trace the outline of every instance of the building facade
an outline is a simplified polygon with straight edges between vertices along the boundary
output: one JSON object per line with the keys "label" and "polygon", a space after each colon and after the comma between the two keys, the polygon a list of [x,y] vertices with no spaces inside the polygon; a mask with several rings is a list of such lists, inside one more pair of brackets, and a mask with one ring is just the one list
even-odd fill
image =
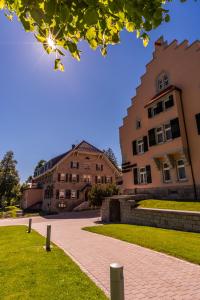
{"label": "building facade", "polygon": [[136,96],[132,98],[132,103],[127,111],[127,115],[123,120],[123,124],[120,128],[120,140],[122,156],[123,188],[126,193],[147,193],[152,195],[152,197],[170,199],[195,199],[200,198],[200,160],[199,156],[200,152],[200,42],[197,41],[188,46],[188,41],[184,41],[179,45],[176,40],[169,44],[161,37],[155,44],[155,50],[153,54],[153,59],[146,65],[146,72],[141,78],[141,84],[136,90]]}
{"label": "building facade", "polygon": [[104,186],[116,182],[121,175],[119,170],[107,157],[103,152],[92,145],[84,141],[77,145],[78,146],[73,145],[71,150],[50,160],[34,174],[33,183],[42,188],[43,193],[42,198],[42,208],[44,211],[55,212],[66,210],[71,210],[84,201],[88,200],[88,193],[93,185],[98,184]]}

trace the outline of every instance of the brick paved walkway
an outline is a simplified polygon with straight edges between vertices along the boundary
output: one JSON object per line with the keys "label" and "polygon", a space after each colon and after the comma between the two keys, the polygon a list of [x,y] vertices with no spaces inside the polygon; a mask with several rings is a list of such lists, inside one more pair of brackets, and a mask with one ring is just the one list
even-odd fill
{"label": "brick paved walkway", "polygon": [[[109,295],[109,264],[113,262],[118,262],[124,265],[126,300],[145,299],[169,299],[200,300],[200,266],[195,265],[187,262],[134,245],[128,243],[81,230],[82,227],[94,225],[94,222],[98,221],[98,217],[87,213],[76,214],[72,213],[68,213],[58,218],[52,217],[48,219],[37,217],[33,218],[33,228],[45,235],[47,223],[52,225],[52,240],[59,246],[64,249],[97,284]],[[0,221],[0,225],[28,224],[26,219],[8,220]]]}

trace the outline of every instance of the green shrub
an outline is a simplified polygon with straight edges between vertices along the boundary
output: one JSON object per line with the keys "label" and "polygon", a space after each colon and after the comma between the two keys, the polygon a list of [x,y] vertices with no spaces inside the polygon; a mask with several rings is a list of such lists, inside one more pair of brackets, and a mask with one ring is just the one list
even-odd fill
{"label": "green shrub", "polygon": [[118,187],[114,184],[110,184],[105,187],[104,187],[100,185],[96,185],[92,187],[91,191],[90,191],[88,196],[89,200],[91,206],[98,206],[98,207],[102,205],[102,202],[105,197],[110,197],[119,193],[119,191]]}

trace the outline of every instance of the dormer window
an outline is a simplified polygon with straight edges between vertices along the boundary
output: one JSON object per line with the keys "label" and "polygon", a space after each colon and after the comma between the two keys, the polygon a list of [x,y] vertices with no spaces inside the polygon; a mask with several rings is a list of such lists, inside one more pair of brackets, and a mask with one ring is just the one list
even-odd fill
{"label": "dormer window", "polygon": [[167,74],[166,73],[162,73],[161,76],[160,74],[157,80],[157,90],[158,92],[164,90],[168,85],[169,87],[169,78]]}

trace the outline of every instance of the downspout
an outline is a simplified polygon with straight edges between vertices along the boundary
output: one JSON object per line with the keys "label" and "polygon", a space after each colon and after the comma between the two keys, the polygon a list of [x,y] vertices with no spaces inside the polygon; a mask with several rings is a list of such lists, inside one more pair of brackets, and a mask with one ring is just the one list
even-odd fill
{"label": "downspout", "polygon": [[188,152],[188,156],[190,164],[192,178],[193,184],[194,196],[194,200],[197,200],[197,191],[195,179],[193,166],[191,156],[191,154],[189,142],[187,129],[186,125],[185,114],[182,98],[182,90],[180,90],[180,100],[182,113],[184,126],[186,136],[186,140]]}

